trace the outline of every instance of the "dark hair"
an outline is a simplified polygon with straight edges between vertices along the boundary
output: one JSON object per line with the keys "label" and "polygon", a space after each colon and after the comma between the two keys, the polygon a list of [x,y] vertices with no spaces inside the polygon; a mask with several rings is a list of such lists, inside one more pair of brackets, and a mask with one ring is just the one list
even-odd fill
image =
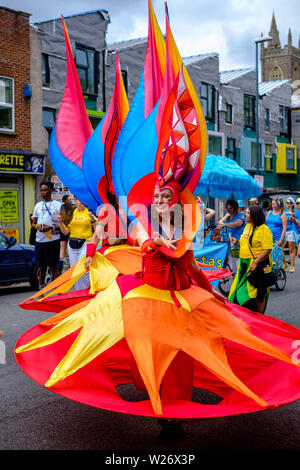
{"label": "dark hair", "polygon": [[270,201],[268,200],[264,200],[262,204],[262,208],[265,209],[269,209],[270,207]]}
{"label": "dark hair", "polygon": [[282,214],[284,210],[284,203],[283,199],[279,197],[276,197],[272,199],[277,203],[277,204],[281,212]]}
{"label": "dark hair", "polygon": [[54,183],[50,181],[43,181],[40,183],[40,187],[43,185],[45,185],[49,187],[49,188],[53,190],[54,188]]}
{"label": "dark hair", "polygon": [[67,194],[63,196],[62,201],[64,202],[71,196]]}
{"label": "dark hair", "polygon": [[236,209],[240,208],[239,207],[238,202],[236,200],[232,199],[228,199],[226,202],[226,206],[229,205],[233,208]]}
{"label": "dark hair", "polygon": [[249,239],[249,242],[252,247],[252,241],[254,233],[254,230],[265,223],[265,217],[263,209],[260,206],[256,205],[253,205],[249,206],[250,217],[252,222],[253,222],[253,230]]}

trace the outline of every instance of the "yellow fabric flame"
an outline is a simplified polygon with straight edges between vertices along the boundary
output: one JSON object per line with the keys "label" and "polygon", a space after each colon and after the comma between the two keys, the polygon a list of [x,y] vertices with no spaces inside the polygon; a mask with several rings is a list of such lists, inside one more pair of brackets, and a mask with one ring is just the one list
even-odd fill
{"label": "yellow fabric flame", "polygon": [[124,337],[123,321],[122,316],[122,303],[121,292],[115,280],[105,291],[99,292],[95,298],[85,307],[71,315],[47,332],[27,344],[16,349],[16,353],[20,353],[52,344],[66,336],[81,328],[81,330],[73,344],[66,355],[58,365],[51,375],[45,386],[50,387],[72,374],[90,362],[100,354],[108,349]]}

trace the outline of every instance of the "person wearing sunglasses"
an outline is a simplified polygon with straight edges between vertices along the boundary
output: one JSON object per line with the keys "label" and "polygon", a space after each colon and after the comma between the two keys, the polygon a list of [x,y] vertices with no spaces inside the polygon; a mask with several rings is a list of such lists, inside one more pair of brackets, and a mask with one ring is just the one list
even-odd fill
{"label": "person wearing sunglasses", "polygon": [[250,198],[249,201],[249,206],[252,205],[259,205],[259,202],[257,198]]}

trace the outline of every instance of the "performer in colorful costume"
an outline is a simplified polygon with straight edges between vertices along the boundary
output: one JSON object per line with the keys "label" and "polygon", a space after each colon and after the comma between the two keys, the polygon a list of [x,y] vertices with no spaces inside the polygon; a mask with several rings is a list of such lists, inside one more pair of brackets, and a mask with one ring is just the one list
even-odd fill
{"label": "performer in colorful costume", "polygon": [[[110,410],[147,416],[180,419],[223,416],[257,411],[293,401],[300,397],[300,366],[293,357],[294,346],[300,339],[300,330],[267,316],[253,313],[237,305],[229,303],[214,291],[194,259],[192,242],[199,225],[199,210],[192,193],[200,176],[203,165],[201,158],[199,131],[201,127],[193,98],[190,94],[183,68],[180,66],[172,87],[164,101],[154,171],[145,175],[134,184],[128,194],[128,204],[137,220],[137,238],[142,250],[142,266],[136,273],[118,276],[85,305],[73,306],[58,323],[39,324],[24,334],[18,341],[16,347],[16,358],[21,368],[36,381],[56,393],[83,403]],[[122,399],[118,392],[120,385],[132,383],[148,392],[149,399],[132,402]],[[193,388],[201,388],[212,392],[222,398],[218,404],[210,405],[195,402],[192,398]],[[150,217],[152,208],[155,218]]]}
{"label": "performer in colorful costume", "polygon": [[[96,210],[97,205],[101,206],[96,233],[87,249],[88,263],[84,258],[57,279],[21,303],[21,308],[30,310],[34,309],[58,313],[81,303],[90,301],[96,293],[109,285],[118,275],[133,273],[140,269],[140,248],[136,246],[134,233],[129,234],[127,215],[119,203],[114,187],[117,171],[112,169],[113,159],[117,160],[116,167],[123,157],[123,148],[137,128],[153,111],[162,93],[166,51],[166,45],[158,24],[150,0],[149,9],[148,41],[143,75],[130,111],[122,78],[118,54],[116,54],[115,88],[107,113],[96,129],[92,132],[73,58],[66,26],[62,17],[67,53],[67,76],[64,97],[59,113],[49,148],[50,160],[56,172],[69,188],[91,211]],[[223,269],[212,269],[205,264],[199,263],[210,282],[231,275],[230,271]],[[76,281],[86,274],[88,268],[90,272],[90,288],[79,291],[70,291]],[[101,248],[96,247],[101,239]],[[59,321],[62,316],[57,316],[55,321]],[[125,195],[119,191],[118,196]],[[113,171],[115,178],[113,182]]]}

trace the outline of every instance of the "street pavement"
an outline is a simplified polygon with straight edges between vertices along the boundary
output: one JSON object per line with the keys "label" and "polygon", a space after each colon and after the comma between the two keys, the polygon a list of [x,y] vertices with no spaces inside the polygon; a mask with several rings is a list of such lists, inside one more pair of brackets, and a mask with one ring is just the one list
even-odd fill
{"label": "street pavement", "polygon": [[[49,316],[46,312],[28,311],[20,309],[17,305],[32,294],[27,284],[0,288],[0,328],[4,333],[2,339],[6,349],[5,364],[0,364],[0,450],[102,450],[109,456],[116,452],[127,451],[131,452],[144,450],[159,453],[170,451],[183,454],[195,451],[254,450],[300,450],[300,401],[271,410],[244,415],[221,418],[185,421],[183,424],[185,436],[171,445],[160,445],[157,440],[160,427],[155,419],[110,412],[80,404],[57,395],[37,384],[24,374],[15,361],[13,350],[18,337],[28,329]],[[279,292],[272,287],[267,311],[267,315],[280,319],[300,329],[300,303],[299,299],[300,277],[300,259],[296,261],[296,273],[292,274],[287,271],[287,284],[284,290]],[[128,391],[129,397],[131,392],[129,387]]]}

